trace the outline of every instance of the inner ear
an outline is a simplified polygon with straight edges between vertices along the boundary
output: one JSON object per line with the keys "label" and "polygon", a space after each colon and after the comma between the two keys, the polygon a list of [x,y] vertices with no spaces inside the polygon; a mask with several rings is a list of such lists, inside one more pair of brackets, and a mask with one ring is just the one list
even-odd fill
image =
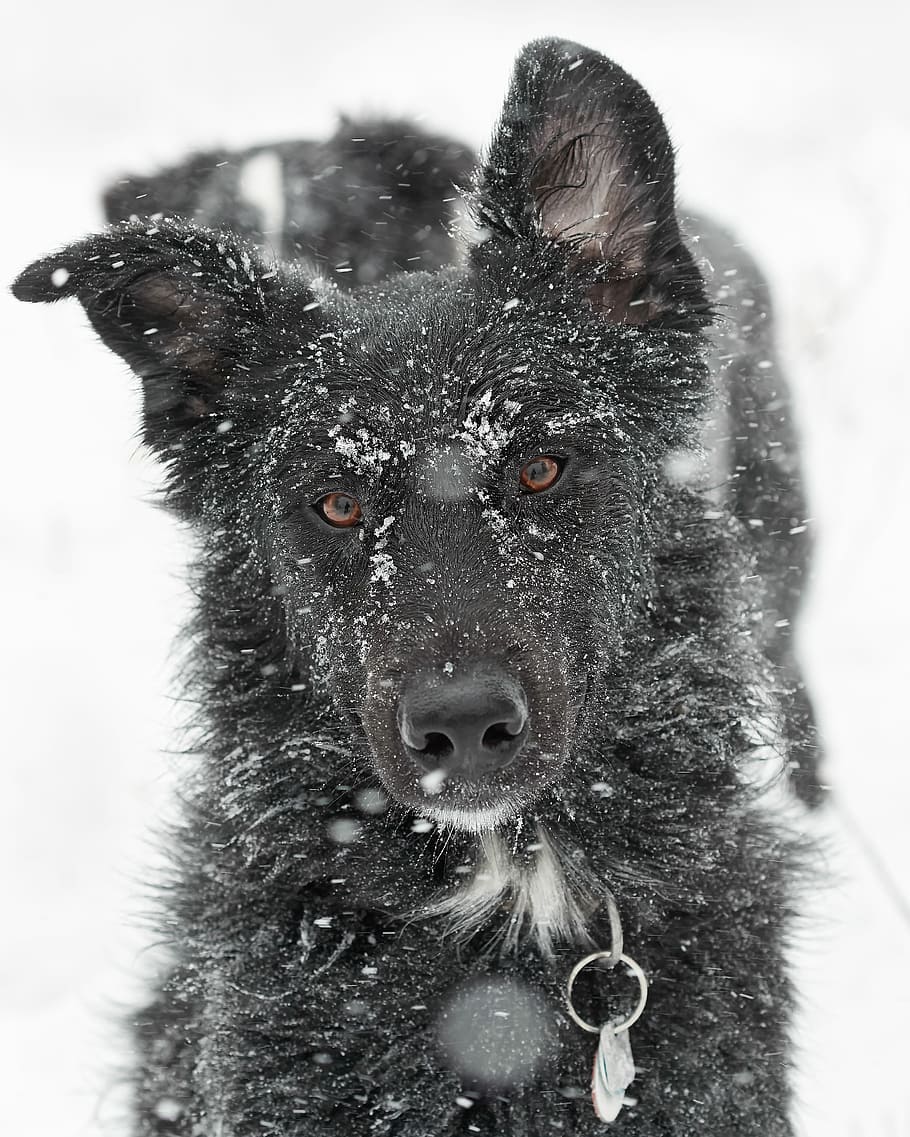
{"label": "inner ear", "polygon": [[571,265],[588,276],[587,293],[595,309],[616,322],[704,325],[709,315],[702,280],[681,238],[675,208],[675,177],[673,152],[662,118],[644,89],[612,61],[577,44],[544,39],[528,45],[519,57],[498,129],[494,136],[478,190],[480,220],[499,233],[542,236],[563,247]]}
{"label": "inner ear", "polygon": [[88,314],[107,342],[125,358],[144,381],[146,412],[152,415],[175,411],[189,417],[200,417],[212,412],[218,399],[244,355],[244,340],[251,341],[257,325],[238,321],[237,298],[225,295],[216,281],[204,286],[183,269],[152,270],[99,295],[94,305],[87,305]]}
{"label": "inner ear", "polygon": [[640,187],[632,156],[623,152],[620,138],[609,122],[562,122],[557,118],[543,121],[539,134],[531,139],[532,164],[529,187],[536,206],[541,230],[549,237],[560,242],[574,242],[580,255],[606,260],[630,276],[645,271],[651,235],[663,203],[653,199],[653,189],[661,182],[657,177]]}

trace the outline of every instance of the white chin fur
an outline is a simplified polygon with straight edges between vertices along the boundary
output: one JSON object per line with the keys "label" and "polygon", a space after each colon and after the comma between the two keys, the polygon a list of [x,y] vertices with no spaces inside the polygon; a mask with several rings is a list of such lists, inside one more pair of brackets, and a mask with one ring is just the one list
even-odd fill
{"label": "white chin fur", "polygon": [[520,807],[520,802],[506,801],[497,805],[480,809],[460,808],[426,805],[422,812],[443,828],[450,828],[478,834],[491,831],[515,814]]}

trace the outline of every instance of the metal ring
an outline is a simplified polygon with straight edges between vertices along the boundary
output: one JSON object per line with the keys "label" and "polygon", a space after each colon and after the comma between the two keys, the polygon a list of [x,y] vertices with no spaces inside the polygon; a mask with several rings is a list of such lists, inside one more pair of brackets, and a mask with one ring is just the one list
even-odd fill
{"label": "metal ring", "polygon": [[625,954],[620,954],[617,959],[611,951],[597,951],[581,959],[573,968],[568,979],[566,989],[566,999],[569,1015],[578,1026],[591,1033],[599,1034],[601,1028],[588,1023],[579,1016],[574,1007],[572,1000],[572,991],[577,977],[584,968],[599,959],[614,959],[615,963],[624,962],[638,980],[640,992],[637,1006],[626,1020],[614,1028],[614,1033],[618,1034],[627,1030],[639,1019],[645,1008],[648,996],[648,981],[643,970],[637,962]]}

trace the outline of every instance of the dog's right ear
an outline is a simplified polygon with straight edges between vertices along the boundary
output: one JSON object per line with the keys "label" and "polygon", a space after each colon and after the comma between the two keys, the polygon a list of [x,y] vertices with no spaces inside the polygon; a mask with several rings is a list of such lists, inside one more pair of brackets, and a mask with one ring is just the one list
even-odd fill
{"label": "dog's right ear", "polygon": [[[216,432],[224,419],[225,405],[240,402],[249,374],[267,364],[276,347],[272,330],[280,324],[275,312],[288,301],[282,276],[262,263],[254,248],[235,238],[202,229],[182,220],[124,222],[30,265],[13,283],[14,296],[28,302],[52,302],[71,295],[80,301],[104,343],[122,357],[142,380],[144,399],[144,438],[151,447],[170,459],[190,441]],[[295,309],[295,324],[311,321],[316,315],[302,286],[289,298]]]}
{"label": "dog's right ear", "polygon": [[503,240],[545,240],[563,251],[570,267],[584,283],[595,312],[615,323],[697,328],[709,322],[709,311],[702,279],[680,235],[675,206],[674,154],[661,115],[644,89],[615,63],[598,53],[571,42],[547,39],[527,44],[517,60],[502,114],[481,170],[474,202],[479,222]]}

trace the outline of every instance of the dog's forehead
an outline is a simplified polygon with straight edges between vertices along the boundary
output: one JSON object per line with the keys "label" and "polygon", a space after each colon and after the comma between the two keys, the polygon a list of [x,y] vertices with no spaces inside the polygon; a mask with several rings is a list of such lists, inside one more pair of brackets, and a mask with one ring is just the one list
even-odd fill
{"label": "dog's forehead", "polygon": [[513,442],[521,416],[522,404],[514,398],[495,398],[492,389],[461,397],[450,389],[433,391],[425,387],[418,396],[370,402],[362,395],[349,395],[339,404],[336,420],[327,430],[329,447],[336,468],[363,477],[382,477],[394,472],[417,484],[425,495],[436,500],[455,500],[470,494],[480,481],[497,469]]}
{"label": "dog's forehead", "polygon": [[417,484],[426,498],[435,501],[459,501],[472,496],[480,484],[477,470],[459,447],[452,445],[430,450],[417,461],[415,473]]}

